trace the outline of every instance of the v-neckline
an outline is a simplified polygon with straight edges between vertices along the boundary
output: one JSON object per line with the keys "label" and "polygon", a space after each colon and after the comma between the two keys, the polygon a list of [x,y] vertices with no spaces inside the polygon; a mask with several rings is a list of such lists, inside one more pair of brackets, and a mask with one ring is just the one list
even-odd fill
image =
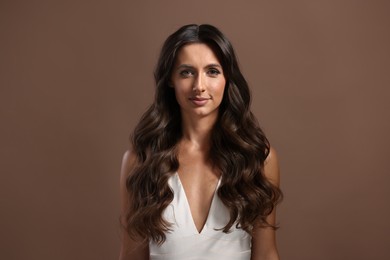
{"label": "v-neckline", "polygon": [[202,234],[205,230],[210,220],[211,210],[212,212],[214,205],[215,207],[216,194],[219,187],[221,181],[221,177],[219,177],[217,184],[213,193],[213,195],[206,219],[203,226],[200,231],[197,228],[194,220],[189,202],[187,196],[186,192],[182,183],[179,175],[177,171],[175,174],[179,184],[181,192],[183,193],[186,206],[187,209],[189,214],[188,214],[191,219],[190,223],[191,222],[195,233],[198,235]]}

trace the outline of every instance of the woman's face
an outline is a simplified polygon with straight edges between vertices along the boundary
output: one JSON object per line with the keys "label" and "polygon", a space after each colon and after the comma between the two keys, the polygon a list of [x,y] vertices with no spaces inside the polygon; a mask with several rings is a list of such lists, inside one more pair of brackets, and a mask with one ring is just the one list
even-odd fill
{"label": "woman's face", "polygon": [[204,117],[208,116],[217,118],[218,113],[218,109],[222,101],[226,82],[221,64],[210,47],[202,43],[193,43],[183,46],[179,52],[171,76],[171,84],[175,91],[176,100],[181,108],[182,116],[197,117]]}

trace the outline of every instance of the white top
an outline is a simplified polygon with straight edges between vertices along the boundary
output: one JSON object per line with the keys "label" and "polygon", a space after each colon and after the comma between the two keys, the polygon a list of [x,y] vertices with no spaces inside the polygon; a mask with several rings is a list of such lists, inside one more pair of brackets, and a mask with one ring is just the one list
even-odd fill
{"label": "white top", "polygon": [[229,217],[229,212],[218,196],[216,191],[218,190],[221,180],[218,181],[217,187],[213,197],[206,222],[200,233],[198,231],[193,220],[187,198],[177,172],[168,179],[168,183],[173,190],[174,196],[173,200],[168,206],[163,213],[163,218],[172,224],[171,229],[172,231],[166,234],[166,241],[160,246],[152,241],[149,243],[150,257],[151,260],[163,259],[166,260],[198,260],[202,259],[223,260],[249,260],[251,256],[251,236],[242,229],[238,229],[233,225],[230,233],[225,233],[221,230],[214,230],[222,228],[228,223]]}

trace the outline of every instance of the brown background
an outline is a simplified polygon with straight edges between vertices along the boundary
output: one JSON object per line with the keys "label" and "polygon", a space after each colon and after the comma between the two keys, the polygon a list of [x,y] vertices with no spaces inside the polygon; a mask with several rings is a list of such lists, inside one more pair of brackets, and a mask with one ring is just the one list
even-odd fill
{"label": "brown background", "polygon": [[389,154],[390,112],[390,34],[390,1],[297,0],[261,1],[136,1],[30,1],[2,0],[0,4],[0,113],[1,117],[0,140],[1,259],[117,259],[119,247],[119,201],[118,182],[121,157],[128,144],[128,134],[154,96],[152,72],[163,40],[181,25],[189,23],[210,23],[219,27],[233,41],[243,71],[253,90],[254,101],[252,107],[281,158],[282,182],[285,198],[277,213],[281,227],[277,234],[281,259],[308,259],[390,259]]}

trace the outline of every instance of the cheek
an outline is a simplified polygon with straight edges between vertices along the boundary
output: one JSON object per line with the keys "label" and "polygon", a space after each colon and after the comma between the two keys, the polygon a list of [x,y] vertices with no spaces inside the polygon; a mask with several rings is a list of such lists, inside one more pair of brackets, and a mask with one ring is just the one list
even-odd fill
{"label": "cheek", "polygon": [[214,95],[221,99],[222,99],[222,98],[224,94],[226,82],[225,80],[223,80],[219,81],[216,85],[215,83],[213,90],[214,88]]}
{"label": "cheek", "polygon": [[192,82],[189,80],[181,80],[179,81],[175,81],[173,84],[173,88],[174,88],[176,93],[178,94],[180,93],[184,93],[188,92],[192,90]]}
{"label": "cheek", "polygon": [[176,85],[175,85],[174,89],[176,100],[177,101],[179,105],[183,104],[187,98],[188,94],[188,91],[185,86],[178,84]]}

